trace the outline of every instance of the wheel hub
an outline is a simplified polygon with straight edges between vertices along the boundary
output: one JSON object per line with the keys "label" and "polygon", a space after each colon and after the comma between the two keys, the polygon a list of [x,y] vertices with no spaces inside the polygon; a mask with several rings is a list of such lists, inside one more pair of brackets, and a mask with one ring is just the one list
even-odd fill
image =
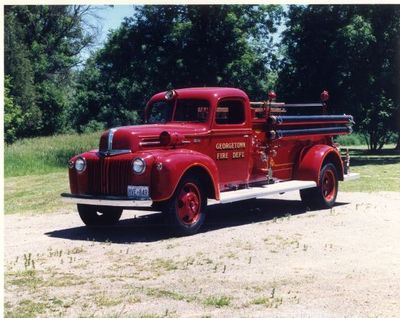
{"label": "wheel hub", "polygon": [[198,220],[200,212],[200,205],[199,192],[196,186],[191,184],[185,186],[182,190],[179,197],[178,204],[178,213],[179,217],[184,223],[189,224],[193,224]]}
{"label": "wheel hub", "polygon": [[329,201],[333,199],[335,195],[336,186],[335,183],[335,177],[332,171],[329,170],[325,172],[322,183],[322,189],[324,197]]}

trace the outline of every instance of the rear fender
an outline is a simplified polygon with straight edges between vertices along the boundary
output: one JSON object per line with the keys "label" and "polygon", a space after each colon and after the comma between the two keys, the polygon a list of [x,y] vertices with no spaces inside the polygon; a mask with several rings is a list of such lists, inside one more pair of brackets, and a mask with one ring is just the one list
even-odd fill
{"label": "rear fender", "polygon": [[328,145],[314,145],[313,147],[305,148],[301,151],[294,175],[294,179],[299,180],[308,180],[315,181],[319,186],[320,182],[319,178],[322,167],[325,162],[330,162],[334,164],[337,170],[339,180],[343,180],[343,164],[341,159],[340,154],[337,149]]}
{"label": "rear fender", "polygon": [[[201,178],[210,182],[210,184],[206,184],[207,189],[211,198],[219,200],[219,186],[218,171],[215,162],[209,157],[201,153],[194,151],[182,149],[177,150],[171,150],[167,152],[159,154],[155,159],[153,167],[151,182],[151,197],[153,201],[162,201],[167,200],[172,197],[179,182],[186,173],[196,173]],[[160,170],[158,168],[162,166]]]}

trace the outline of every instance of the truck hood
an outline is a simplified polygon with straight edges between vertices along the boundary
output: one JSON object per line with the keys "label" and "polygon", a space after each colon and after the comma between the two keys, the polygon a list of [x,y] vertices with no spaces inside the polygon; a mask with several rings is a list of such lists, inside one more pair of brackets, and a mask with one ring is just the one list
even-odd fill
{"label": "truck hood", "polygon": [[178,133],[185,137],[199,135],[206,132],[207,128],[204,124],[186,123],[169,123],[165,124],[157,124],[141,125],[112,128],[104,132],[100,139],[99,151],[116,150],[129,150],[133,152],[143,148],[145,144],[147,149],[149,145],[159,146],[158,142],[160,134],[165,131],[171,133]]}

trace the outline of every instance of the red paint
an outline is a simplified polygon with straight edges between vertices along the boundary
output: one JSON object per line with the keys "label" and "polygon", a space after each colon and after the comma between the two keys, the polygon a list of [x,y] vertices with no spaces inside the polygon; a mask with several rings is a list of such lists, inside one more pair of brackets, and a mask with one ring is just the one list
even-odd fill
{"label": "red paint", "polygon": [[[339,175],[339,179],[343,179],[343,168],[339,152],[332,143],[331,135],[321,134],[287,137],[271,141],[266,133],[276,128],[273,124],[267,124],[267,119],[275,113],[268,106],[257,110],[252,108],[248,97],[243,91],[233,88],[190,88],[175,90],[175,95],[167,100],[164,92],[154,95],[147,104],[145,111],[148,120],[155,103],[165,102],[173,111],[170,118],[176,118],[176,104],[184,100],[194,100],[194,114],[189,112],[184,116],[199,116],[197,121],[174,120],[162,123],[120,127],[115,130],[112,140],[112,148],[108,150],[109,144],[109,131],[104,132],[100,138],[99,151],[103,152],[121,150],[129,153],[105,156],[95,150],[84,153],[71,159],[74,163],[79,156],[86,159],[87,169],[79,174],[74,168],[70,168],[69,173],[71,193],[109,196],[126,196],[127,185],[149,186],[151,199],[155,201],[163,201],[171,198],[183,176],[188,173],[201,180],[205,188],[209,189],[208,196],[215,199],[219,199],[220,192],[242,187],[246,187],[254,183],[269,183],[267,176],[270,171],[275,182],[295,179],[304,180],[313,180],[320,184],[319,175],[324,160],[330,159],[336,165]],[[181,219],[185,222],[195,222],[198,208],[198,190],[195,185],[188,185],[189,192],[179,194],[182,205],[179,211]],[[146,170],[139,176],[132,171],[132,161],[136,158],[142,158],[146,164]],[[313,122],[318,127],[341,124],[340,120],[329,122]],[[327,101],[328,93],[324,91],[320,96],[323,101]],[[277,95],[271,91],[268,99],[274,99]],[[307,128],[308,123],[301,122],[296,124]],[[287,124],[289,130],[294,124]],[[331,177],[327,176],[329,186]]]}
{"label": "red paint", "polygon": [[268,94],[268,97],[269,101],[272,101],[276,99],[277,97],[276,93],[274,91],[270,91]]}
{"label": "red paint", "polygon": [[327,170],[322,177],[321,181],[323,194],[326,200],[329,201],[333,200],[336,194],[336,179],[334,174],[332,170]]}
{"label": "red paint", "polygon": [[328,91],[324,90],[321,94],[320,97],[322,102],[327,102],[329,99],[329,95]]}
{"label": "red paint", "polygon": [[343,180],[343,166],[342,162],[340,158],[340,154],[338,150],[330,145],[326,144],[317,144],[310,147],[306,147],[302,149],[299,156],[295,171],[294,178],[300,180],[312,180],[317,182],[317,184],[320,184],[319,176],[322,165],[325,159],[329,156],[332,162],[336,165],[339,175],[339,180]]}
{"label": "red paint", "polygon": [[196,185],[192,183],[186,183],[182,188],[178,196],[177,205],[178,216],[182,223],[189,225],[195,224],[199,220],[200,216],[201,206],[201,196],[200,191]]}

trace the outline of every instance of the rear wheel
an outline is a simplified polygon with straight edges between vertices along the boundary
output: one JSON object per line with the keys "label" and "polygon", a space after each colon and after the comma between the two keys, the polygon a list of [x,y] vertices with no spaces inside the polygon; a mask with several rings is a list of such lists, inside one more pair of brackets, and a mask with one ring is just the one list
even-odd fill
{"label": "rear wheel", "polygon": [[315,188],[300,190],[300,195],[302,200],[304,204],[313,209],[324,209],[333,207],[336,201],[338,190],[338,175],[336,167],[331,163],[326,163],[322,168],[320,172],[320,184]]}
{"label": "rear wheel", "polygon": [[165,205],[164,211],[166,215],[168,222],[174,229],[178,235],[191,235],[197,233],[204,222],[205,218],[205,210],[207,203],[207,199],[204,193],[202,184],[196,179],[189,177],[184,177],[179,184],[173,196]]}
{"label": "rear wheel", "polygon": [[123,209],[118,207],[102,206],[86,205],[82,204],[78,204],[77,206],[79,214],[84,224],[91,227],[98,226],[103,226],[112,225],[116,224],[119,220],[122,214]]}

